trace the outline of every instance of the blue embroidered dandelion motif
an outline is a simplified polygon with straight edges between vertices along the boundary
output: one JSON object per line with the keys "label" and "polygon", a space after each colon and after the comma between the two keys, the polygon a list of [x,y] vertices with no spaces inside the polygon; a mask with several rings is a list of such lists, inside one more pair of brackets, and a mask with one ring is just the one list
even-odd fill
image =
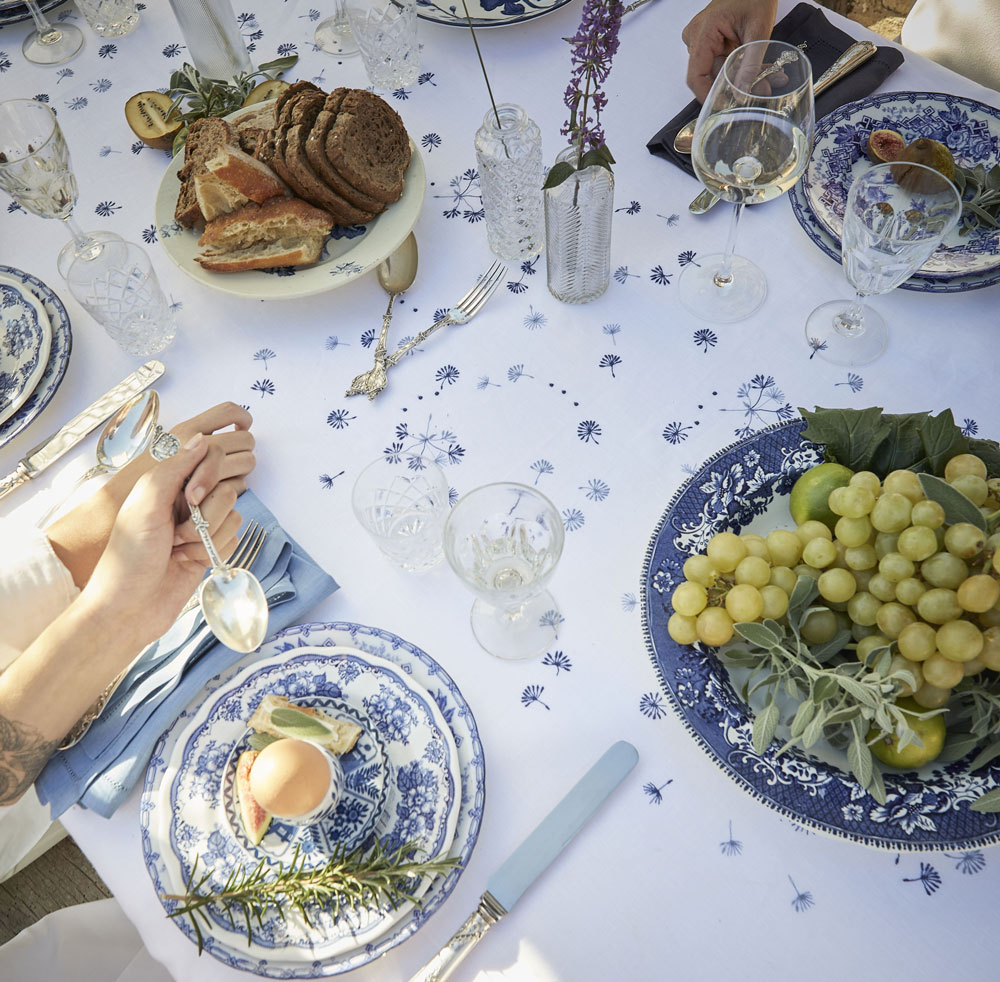
{"label": "blue embroidered dandelion motif", "polygon": [[737,856],[741,854],[743,846],[742,841],[734,839],[732,831],[732,823],[730,819],[728,826],[729,830],[728,839],[720,843],[720,850],[723,855],[728,856]]}
{"label": "blue embroidered dandelion motif", "polygon": [[499,383],[492,383],[489,376],[483,375],[477,381],[476,386],[477,390],[482,391],[486,390],[489,387],[500,387]]}
{"label": "blue embroidered dandelion motif", "polygon": [[99,49],[99,57],[104,58],[113,59],[118,50],[116,45],[112,44],[104,44]]}
{"label": "blue embroidered dandelion motif", "polygon": [[375,342],[375,332],[374,328],[366,330],[361,336],[360,341],[363,347],[368,348]]}
{"label": "blue embroidered dandelion motif", "polygon": [[67,102],[68,108],[72,111],[77,111],[84,108],[88,105],[88,99],[85,97],[75,97]]}
{"label": "blue embroidered dandelion motif", "polygon": [[621,325],[616,323],[610,323],[602,326],[602,333],[610,337],[615,345],[617,344],[616,337],[622,330]]}
{"label": "blue embroidered dandelion motif", "polygon": [[642,714],[647,717],[654,720],[658,720],[666,715],[666,710],[662,701],[662,695],[657,692],[651,692],[641,695],[639,702],[639,709]]}
{"label": "blue embroidered dandelion motif", "polygon": [[561,651],[554,651],[556,652],[546,653],[542,661],[543,665],[555,667],[557,676],[562,671],[571,671],[571,660]]}
{"label": "blue embroidered dandelion motif", "polygon": [[445,365],[438,369],[435,375],[435,380],[440,383],[439,392],[443,390],[445,384],[450,385],[454,384],[458,379],[460,375],[460,371],[453,365]]}
{"label": "blue embroidered dandelion motif", "polygon": [[324,343],[324,349],[332,351],[341,346],[350,346],[350,343],[339,339],[335,334],[327,337]]}
{"label": "blue embroidered dandelion motif", "polygon": [[120,153],[120,151],[115,150],[109,145],[104,145],[99,149],[98,154],[100,158],[105,158],[109,156],[113,153]]}
{"label": "blue embroidered dandelion motif", "polygon": [[95,208],[95,213],[102,217],[109,217],[123,207],[112,201],[102,201]]}
{"label": "blue embroidered dandelion motif", "polygon": [[688,433],[693,427],[683,425],[681,422],[675,421],[667,424],[662,433],[662,438],[672,445],[676,445],[687,439]]}
{"label": "blue embroidered dandelion motif", "polygon": [[101,93],[108,91],[112,86],[112,81],[106,78],[102,78],[91,83],[91,87],[94,92]]}
{"label": "blue embroidered dandelion motif", "polygon": [[682,267],[686,266],[690,264],[700,268],[700,264],[695,262],[696,252],[688,250],[680,253],[677,258],[678,260],[678,264]]}
{"label": "blue embroidered dandelion motif", "polygon": [[265,395],[274,395],[276,390],[274,383],[269,379],[265,378],[255,382],[251,387],[252,391],[259,391],[262,399]]}
{"label": "blue embroidered dandelion motif", "polygon": [[12,214],[18,211],[26,213],[24,208],[16,201],[10,201],[7,206],[7,210],[8,214]]}
{"label": "blue embroidered dandelion motif", "polygon": [[710,347],[714,347],[717,343],[718,339],[714,332],[709,329],[699,329],[694,332],[693,336],[693,340],[696,345],[702,347],[705,354]]}
{"label": "blue embroidered dandelion motif", "polygon": [[[741,385],[737,391],[737,398],[743,401],[740,409],[721,408],[721,412],[742,412],[747,420],[758,423],[764,422],[766,415],[780,421],[789,420],[793,414],[792,406],[785,401],[784,393],[775,385],[773,377],[758,374],[749,381]],[[741,438],[750,435],[754,430],[750,422],[734,431]]]}
{"label": "blue embroidered dandelion motif", "polygon": [[931,895],[939,889],[942,883],[941,877],[934,867],[927,863],[921,861],[919,875],[912,878],[902,878],[904,882],[919,882],[922,886],[927,896]]}
{"label": "blue embroidered dandelion motif", "polygon": [[598,478],[594,478],[588,481],[586,485],[580,487],[579,490],[584,490],[586,497],[590,500],[600,502],[605,500],[608,496],[610,492],[610,486]]}
{"label": "blue embroidered dandelion motif", "polygon": [[260,348],[253,355],[253,361],[263,361],[264,363],[265,371],[268,367],[268,361],[276,357],[276,353],[271,348]]}
{"label": "blue embroidered dandelion motif", "polygon": [[521,281],[520,280],[516,281],[511,280],[506,282],[506,288],[511,292],[516,295],[520,294],[527,291],[528,286]]}
{"label": "blue embroidered dandelion motif", "polygon": [[585,523],[585,518],[583,512],[576,508],[568,508],[563,511],[562,515],[564,527],[566,531],[575,531],[582,527]]}
{"label": "blue embroidered dandelion motif", "polygon": [[547,319],[546,315],[539,311],[534,310],[533,306],[529,304],[529,313],[524,317],[523,326],[529,330],[535,330],[539,329],[547,324]]}
{"label": "blue embroidered dandelion motif", "polygon": [[343,470],[334,475],[324,473],[319,476],[319,480],[321,487],[327,490],[332,488],[336,479],[346,473]]}
{"label": "blue embroidered dandelion motif", "polygon": [[300,19],[307,19],[311,22],[314,22],[319,19],[321,15],[320,11],[314,8],[310,8],[305,14],[298,15]]}
{"label": "blue embroidered dandelion motif", "polygon": [[601,359],[598,367],[605,368],[610,368],[611,376],[616,378],[614,368],[622,363],[621,357],[616,354],[606,354]]}
{"label": "blue embroidered dandelion motif", "polygon": [[328,425],[335,429],[345,429],[357,416],[350,415],[348,409],[339,409],[333,410],[327,415],[326,421]]}
{"label": "blue embroidered dandelion motif", "polygon": [[862,377],[854,373],[848,373],[846,381],[835,383],[836,386],[848,385],[854,393],[862,390],[864,382]]}
{"label": "blue embroidered dandelion motif", "polygon": [[578,424],[577,431],[577,435],[580,440],[584,442],[590,442],[599,443],[597,437],[602,436],[602,428],[595,420],[584,420]]}
{"label": "blue embroidered dandelion motif", "polygon": [[12,63],[6,52],[0,51],[0,73],[4,73],[12,67]]}
{"label": "blue embroidered dandelion motif", "polygon": [[387,463],[399,463],[403,452],[403,444],[400,442],[396,442],[387,447],[383,451],[383,455]]}
{"label": "blue embroidered dandelion motif", "polygon": [[418,84],[422,85],[426,84],[430,84],[436,87],[437,83],[433,82],[434,73],[430,72],[420,73],[418,77]]}
{"label": "blue embroidered dandelion motif", "polygon": [[652,782],[648,782],[643,785],[643,791],[650,799],[649,803],[659,805],[662,801],[662,789],[672,783],[672,778],[659,787]]}
{"label": "blue embroidered dandelion motif", "polygon": [[957,856],[950,854],[945,854],[950,858],[959,860],[954,867],[965,875],[973,875],[979,873],[985,868],[986,864],[985,856],[981,850],[972,850]]}
{"label": "blue embroidered dandelion motif", "polygon": [[421,139],[421,146],[429,152],[433,151],[436,148],[441,146],[442,142],[441,137],[436,133],[431,132],[424,135]]}
{"label": "blue embroidered dandelion motif", "polygon": [[663,270],[661,265],[658,265],[650,271],[650,279],[655,283],[662,286],[666,285],[670,285],[672,274],[668,274]]}
{"label": "blue embroidered dandelion motif", "polygon": [[297,53],[297,46],[293,43],[285,43],[279,45],[277,48],[277,52],[279,56],[284,57],[292,55]]}
{"label": "blue embroidered dandelion motif", "polygon": [[637,599],[634,593],[627,592],[622,596],[621,603],[622,608],[626,613],[630,613],[634,611],[637,605]]}
{"label": "blue embroidered dandelion motif", "polygon": [[807,342],[812,350],[812,352],[809,357],[811,361],[819,351],[827,350],[829,344],[824,340],[817,338],[810,337]]}
{"label": "blue embroidered dandelion motif", "polygon": [[788,878],[795,892],[795,896],[791,902],[791,904],[796,912],[803,912],[814,906],[814,900],[810,891],[800,891],[792,879],[789,874]]}
{"label": "blue embroidered dandelion motif", "polygon": [[391,93],[393,97],[401,101],[405,101],[409,99],[410,91],[403,86],[392,91]]}
{"label": "blue embroidered dandelion motif", "polygon": [[162,55],[167,59],[177,57],[181,53],[183,46],[177,42],[166,45],[162,50]]}
{"label": "blue embroidered dandelion motif", "polygon": [[[175,301],[171,295],[170,299],[169,310],[174,313],[179,312],[183,307],[183,301]],[[243,407],[246,408],[248,412],[250,407]]]}
{"label": "blue embroidered dandelion motif", "polygon": [[636,214],[640,212],[641,206],[639,202],[635,200],[631,200],[629,205],[615,209],[615,213],[623,211],[630,215]]}
{"label": "blue embroidered dandelion motif", "polygon": [[534,377],[526,372],[523,364],[517,364],[509,367],[507,373],[508,381],[515,383],[523,377],[533,379]]}
{"label": "blue embroidered dandelion motif", "polygon": [[550,707],[540,698],[544,690],[544,686],[538,685],[529,685],[522,691],[521,698],[522,704],[527,707],[535,703],[537,703],[550,711]]}
{"label": "blue embroidered dandelion motif", "polygon": [[157,234],[157,230],[155,225],[151,225],[141,231],[141,238],[145,244],[151,244],[156,243],[158,239]]}
{"label": "blue embroidered dandelion motif", "polygon": [[668,227],[675,227],[679,222],[680,216],[675,213],[668,216],[659,214],[657,216],[667,221]]}
{"label": "blue embroidered dandelion motif", "polygon": [[140,153],[145,149],[147,149],[147,145],[140,140],[138,140],[131,144],[130,149],[132,153],[136,155]]}
{"label": "blue embroidered dandelion motif", "polygon": [[964,418],[961,430],[966,437],[975,436],[980,431],[977,423],[975,420],[968,418]]}
{"label": "blue embroidered dandelion motif", "polygon": [[57,85],[63,78],[73,77],[75,73],[72,68],[62,68],[57,73]]}
{"label": "blue embroidered dandelion motif", "polygon": [[[452,201],[451,207],[442,212],[443,216],[450,219],[462,216],[472,223],[478,221],[483,215],[481,203],[482,196],[473,192],[479,187],[479,173],[472,167],[452,179],[449,183],[451,194],[435,194],[434,198],[444,198],[451,197]],[[478,210],[472,203],[475,199],[480,203]]]}
{"label": "blue embroidered dandelion motif", "polygon": [[559,611],[554,609],[550,609],[542,614],[539,620],[540,627],[547,627],[552,628],[558,636],[559,626],[563,623],[565,619]]}
{"label": "blue embroidered dandelion motif", "polygon": [[251,12],[243,12],[237,15],[237,21],[240,27],[245,27],[256,28],[258,25],[255,18],[255,14]]}
{"label": "blue embroidered dandelion motif", "polygon": [[536,472],[536,477],[534,483],[537,486],[539,478],[543,476],[554,473],[554,466],[548,460],[540,459],[535,461],[530,465],[530,469]]}
{"label": "blue embroidered dandelion motif", "polygon": [[630,273],[627,264],[616,268],[614,273],[614,277],[617,282],[622,284],[626,283],[629,278],[639,278],[639,274]]}

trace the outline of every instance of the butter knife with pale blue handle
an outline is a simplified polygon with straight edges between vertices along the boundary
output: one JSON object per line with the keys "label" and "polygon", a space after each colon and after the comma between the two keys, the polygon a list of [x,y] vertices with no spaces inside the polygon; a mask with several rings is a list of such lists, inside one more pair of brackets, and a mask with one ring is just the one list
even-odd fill
{"label": "butter knife with pale blue handle", "polygon": [[626,741],[619,741],[608,750],[489,879],[477,909],[434,958],[411,978],[409,982],[443,982],[492,925],[513,907],[525,891],[559,854],[633,768],[638,759],[636,748]]}

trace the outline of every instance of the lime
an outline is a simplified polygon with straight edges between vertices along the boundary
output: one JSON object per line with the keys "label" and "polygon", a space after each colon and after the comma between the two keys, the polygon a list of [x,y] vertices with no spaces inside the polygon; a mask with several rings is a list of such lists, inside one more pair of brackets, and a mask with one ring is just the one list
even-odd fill
{"label": "lime", "polygon": [[[922,742],[923,746],[911,743],[902,749],[897,749],[897,741],[895,736],[879,738],[870,744],[873,755],[888,766],[903,770],[913,770],[937,758],[943,748],[946,732],[945,722],[942,713],[926,719],[909,718],[908,722]],[[896,699],[896,705],[905,710],[919,713],[927,711],[910,697]],[[873,728],[869,731],[867,739],[871,741],[879,732]]]}
{"label": "lime", "polygon": [[834,489],[848,484],[854,472],[839,463],[827,462],[812,467],[800,476],[793,486],[789,500],[789,506],[792,518],[798,526],[809,520],[817,520],[824,523],[832,532],[838,518],[830,509],[828,503],[829,494]]}

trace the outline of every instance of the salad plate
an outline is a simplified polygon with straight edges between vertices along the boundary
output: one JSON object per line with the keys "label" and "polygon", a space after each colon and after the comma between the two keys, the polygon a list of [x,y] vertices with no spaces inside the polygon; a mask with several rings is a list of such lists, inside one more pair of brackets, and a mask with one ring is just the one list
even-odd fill
{"label": "salad plate", "polygon": [[1000,762],[988,764],[969,774],[968,765],[975,752],[953,763],[933,762],[917,772],[883,771],[888,801],[882,805],[859,786],[835,751],[819,755],[792,748],[779,755],[780,739],[758,755],[752,743],[753,713],[740,697],[716,651],[700,644],[680,645],[669,637],[667,629],[672,591],[683,580],[682,563],[692,553],[703,552],[711,536],[725,529],[765,534],[776,527],[795,527],[788,513],[787,496],[799,474],[823,460],[822,447],[802,440],[805,422],[799,419],[764,428],[724,449],[698,467],[670,501],[653,534],[643,568],[642,623],[647,648],[665,695],[687,730],[715,764],[755,798],[798,824],[866,845],[893,850],[970,850],[1000,843],[1000,814],[970,811],[970,804],[1000,784]]}
{"label": "salad plate", "polygon": [[[280,861],[288,862],[297,844],[311,866],[322,865],[328,856],[325,846],[334,845],[333,828],[293,830],[273,838],[292,846],[286,850],[271,841],[264,849],[238,840],[225,816],[226,779],[232,759],[230,748],[244,736],[247,722],[266,693],[290,698],[330,697],[361,709],[384,742],[389,760],[386,799],[375,824],[374,835],[388,850],[412,841],[429,858],[448,854],[458,817],[458,760],[454,739],[435,700],[396,665],[341,645],[326,649],[306,648],[288,657],[265,658],[248,667],[229,684],[208,697],[180,736],[151,795],[153,846],[163,857],[168,893],[183,893],[197,859],[200,875],[215,870],[202,889],[221,889],[235,864],[250,871],[262,861],[276,869]],[[284,919],[273,910],[254,923],[250,945],[241,916],[234,925],[224,908],[208,907],[215,943],[285,967],[308,965],[349,952],[379,937],[414,906],[409,902],[394,909],[387,904],[378,908],[342,912],[336,921],[328,911],[310,912],[311,926],[295,914]],[[427,877],[411,893],[416,900],[431,886]]]}
{"label": "salad plate", "polygon": [[22,284],[10,277],[0,275],[0,425],[11,417],[30,396],[47,366],[52,334],[50,322],[39,299]]}
{"label": "salad plate", "polygon": [[[407,910],[378,937],[341,954],[312,962],[291,959],[285,950],[260,954],[247,948],[245,933],[218,939],[214,928],[206,934],[206,951],[230,967],[273,978],[316,978],[336,975],[372,961],[416,932],[452,892],[475,846],[481,824],[485,794],[485,761],[473,713],[450,676],[430,655],[409,642],[383,629],[346,622],[301,624],[287,629],[207,684],[205,702],[190,706],[158,741],[147,770],[140,816],[140,830],[144,859],[156,893],[161,897],[172,890],[172,877],[176,875],[177,860],[154,847],[162,833],[158,826],[165,809],[155,814],[154,793],[158,793],[168,761],[205,703],[215,700],[215,694],[229,686],[239,673],[260,664],[260,659],[290,659],[300,652],[344,646],[385,660],[401,669],[407,679],[428,691],[448,724],[457,750],[459,781],[455,796],[457,819],[449,854],[459,860],[460,866],[434,879],[422,899],[422,907]],[[194,942],[197,938],[188,919],[178,918],[173,923]],[[168,912],[175,902],[162,900]]]}
{"label": "salad plate", "polygon": [[[872,96],[846,105],[817,121],[813,150],[802,178],[802,187],[811,210],[825,231],[840,242],[849,188],[856,177],[873,166],[866,153],[869,135],[877,129],[897,130],[908,144],[919,138],[930,138],[947,146],[958,164],[969,168],[981,163],[988,169],[1000,160],[1000,110],[957,95],[925,92],[895,92]],[[961,224],[955,227],[921,268],[920,275],[926,278],[947,278],[1000,270],[1000,231],[980,225],[966,234],[961,234]]]}
{"label": "salad plate", "polygon": [[[181,152],[173,157],[162,178],[156,196],[154,208],[157,230],[166,254],[184,272],[200,283],[216,291],[241,297],[264,300],[306,297],[338,288],[375,268],[405,240],[415,225],[423,205],[426,187],[426,172],[420,152],[411,138],[411,158],[404,176],[404,190],[401,198],[366,225],[335,227],[326,241],[320,261],[312,265],[230,273],[213,272],[203,269],[194,259],[202,251],[198,243],[200,233],[183,227],[173,220],[179,185],[177,174],[183,164],[184,156]],[[230,115],[227,120],[238,119],[242,113],[256,111],[260,106],[253,106]]]}
{"label": "salad plate", "polygon": [[[32,16],[26,4],[21,2],[0,3],[0,26],[30,20]],[[65,0],[39,0],[39,7],[42,12],[47,12],[60,5]]]}
{"label": "salad plate", "polygon": [[56,294],[43,282],[30,274],[8,266],[0,265],[0,277],[4,283],[15,283],[22,293],[30,293],[40,304],[49,323],[51,332],[49,352],[38,382],[20,407],[5,421],[0,424],[0,448],[8,443],[37,417],[48,404],[61,384],[68,365],[72,347],[72,336],[69,317],[65,307]]}
{"label": "salad plate", "polygon": [[[474,0],[468,3],[470,17],[474,28],[494,27],[522,23],[547,14],[568,4],[572,0]],[[416,0],[418,17],[429,22],[468,28],[468,22],[460,0],[456,3],[449,0]]]}

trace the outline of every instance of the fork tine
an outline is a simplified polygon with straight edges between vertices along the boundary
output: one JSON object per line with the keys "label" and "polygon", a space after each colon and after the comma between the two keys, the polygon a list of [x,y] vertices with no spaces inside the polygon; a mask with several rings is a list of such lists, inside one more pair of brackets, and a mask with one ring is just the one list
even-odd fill
{"label": "fork tine", "polygon": [[469,317],[473,316],[491,297],[503,279],[506,274],[507,267],[502,265],[491,280],[481,284],[483,287],[478,296],[471,301],[469,305],[463,305],[463,312]]}
{"label": "fork tine", "polygon": [[267,530],[259,526],[256,536],[249,548],[246,555],[241,562],[241,567],[245,569],[251,569],[260,552],[267,534]]}
{"label": "fork tine", "polygon": [[257,521],[251,521],[244,529],[240,536],[232,553],[227,561],[232,565],[236,566],[240,564],[242,557],[246,552],[251,539],[256,533],[258,526]]}
{"label": "fork tine", "polygon": [[459,308],[463,308],[467,302],[471,301],[485,283],[499,271],[501,276],[506,272],[507,266],[497,259],[480,278],[477,282],[454,306]]}

